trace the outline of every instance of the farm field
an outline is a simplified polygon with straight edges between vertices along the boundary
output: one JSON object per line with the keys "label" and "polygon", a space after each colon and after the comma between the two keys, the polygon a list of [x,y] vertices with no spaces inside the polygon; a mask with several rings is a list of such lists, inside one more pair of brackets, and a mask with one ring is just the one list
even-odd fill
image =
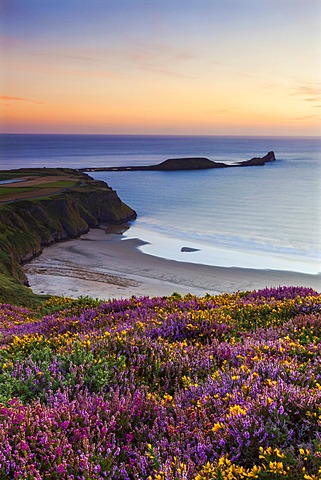
{"label": "farm field", "polygon": [[[0,202],[8,202],[37,197],[45,196],[60,193],[66,189],[76,187],[81,185],[81,181],[75,174],[75,172],[69,174],[67,169],[53,170],[55,169],[34,169],[34,171],[23,170],[9,171],[0,171]],[[7,182],[9,183],[1,183],[1,180]]]}

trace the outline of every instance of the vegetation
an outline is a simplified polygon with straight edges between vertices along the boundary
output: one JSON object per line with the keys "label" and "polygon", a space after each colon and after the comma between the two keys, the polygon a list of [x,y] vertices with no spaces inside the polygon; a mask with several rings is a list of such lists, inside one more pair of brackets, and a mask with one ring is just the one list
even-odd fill
{"label": "vegetation", "polygon": [[12,171],[0,171],[0,180],[7,180],[18,179],[22,181],[1,185],[0,190],[0,302],[10,302],[31,307],[43,300],[32,293],[27,286],[27,280],[21,267],[23,263],[40,254],[44,246],[66,239],[76,237],[101,223],[120,223],[135,218],[135,212],[121,201],[115,192],[103,182],[94,180],[84,173],[79,173],[75,170],[58,168],[59,169],[23,169]]}
{"label": "vegetation", "polygon": [[30,310],[5,304],[0,307],[1,328],[0,371],[0,479],[14,478],[20,480],[60,479],[161,480],[263,479],[317,480],[321,478],[321,295],[311,289],[295,287],[280,287],[275,289],[202,297],[173,295],[169,297],[100,301],[84,298],[78,300],[52,298],[36,309]]}
{"label": "vegetation", "polygon": [[3,186],[2,188],[0,185],[0,195],[1,197],[6,195],[13,194],[18,194],[27,192],[32,193],[34,193],[37,188],[33,187],[7,187]]}
{"label": "vegetation", "polygon": [[[53,195],[17,199],[0,205],[0,351],[0,479],[39,480],[46,478],[66,480],[78,479],[143,480],[224,480],[259,479],[320,480],[321,472],[321,295],[311,289],[300,287],[283,287],[200,298],[192,295],[155,298],[148,297],[103,301],[86,298],[77,299],[35,296],[23,283],[25,278],[20,265],[51,242],[75,235],[107,218],[116,221],[134,214],[107,185],[84,177],[49,181],[41,177],[32,190],[33,194],[48,183],[62,189]],[[97,197],[104,206],[99,211]]]}

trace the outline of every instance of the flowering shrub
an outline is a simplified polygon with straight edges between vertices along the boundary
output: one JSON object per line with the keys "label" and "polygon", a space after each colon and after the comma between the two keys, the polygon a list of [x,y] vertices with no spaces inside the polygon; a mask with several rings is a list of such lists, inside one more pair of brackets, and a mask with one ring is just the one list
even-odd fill
{"label": "flowering shrub", "polygon": [[0,309],[0,479],[84,479],[145,480],[278,479],[282,478],[314,480],[321,479],[321,295],[311,289],[295,287],[280,288],[203,297],[173,295],[169,297],[153,298],[144,297],[102,302],[89,299],[52,299],[38,312],[3,304]]}

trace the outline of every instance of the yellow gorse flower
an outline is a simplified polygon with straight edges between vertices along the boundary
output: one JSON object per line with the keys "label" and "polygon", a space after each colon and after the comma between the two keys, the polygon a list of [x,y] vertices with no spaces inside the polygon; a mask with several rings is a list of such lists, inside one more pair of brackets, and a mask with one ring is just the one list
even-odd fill
{"label": "yellow gorse flower", "polygon": [[214,424],[212,428],[212,430],[214,433],[225,428],[224,424],[220,422],[218,422]]}
{"label": "yellow gorse flower", "polygon": [[241,407],[240,405],[236,404],[235,405],[231,405],[229,409],[229,416],[246,415],[247,411],[247,410]]}
{"label": "yellow gorse flower", "polygon": [[269,464],[269,469],[268,471],[272,473],[284,475],[287,475],[287,473],[284,469],[283,462],[279,462],[275,461],[274,462],[270,461]]}

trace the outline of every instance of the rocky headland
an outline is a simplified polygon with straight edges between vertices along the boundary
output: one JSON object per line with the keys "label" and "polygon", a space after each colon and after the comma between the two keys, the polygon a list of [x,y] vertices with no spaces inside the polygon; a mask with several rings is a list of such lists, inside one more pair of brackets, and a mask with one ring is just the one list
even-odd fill
{"label": "rocky headland", "polygon": [[77,237],[102,224],[120,224],[136,218],[136,212],[121,201],[116,192],[104,182],[93,180],[89,175],[69,169],[37,169],[0,171],[0,181],[13,180],[20,180],[19,182],[7,183],[0,186],[0,301],[9,301],[14,287],[17,283],[21,285],[29,285],[21,266],[25,263],[41,253],[44,247],[57,242]]}
{"label": "rocky headland", "polygon": [[80,172],[111,171],[166,171],[189,170],[198,170],[220,168],[230,168],[250,166],[262,166],[268,163],[276,160],[274,152],[270,151],[264,157],[255,157],[249,160],[228,164],[221,162],[216,162],[204,157],[189,157],[168,159],[159,164],[146,166],[131,166],[109,167],[91,167],[79,169]]}

